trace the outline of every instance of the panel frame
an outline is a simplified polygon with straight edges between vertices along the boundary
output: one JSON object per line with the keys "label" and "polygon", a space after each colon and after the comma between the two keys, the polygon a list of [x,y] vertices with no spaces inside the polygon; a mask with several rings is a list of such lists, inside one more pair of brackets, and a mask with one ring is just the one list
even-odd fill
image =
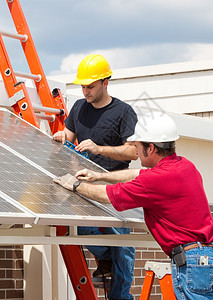
{"label": "panel frame", "polygon": [[140,233],[122,234],[116,235],[112,234],[106,235],[78,235],[73,232],[76,230],[70,230],[71,234],[67,236],[56,236],[56,226],[44,226],[34,225],[22,228],[11,228],[5,229],[0,227],[0,245],[18,245],[22,244],[27,245],[85,245],[108,246],[122,246],[143,247],[160,248],[160,247],[151,234],[145,229],[147,229],[144,225],[144,232],[139,234]]}

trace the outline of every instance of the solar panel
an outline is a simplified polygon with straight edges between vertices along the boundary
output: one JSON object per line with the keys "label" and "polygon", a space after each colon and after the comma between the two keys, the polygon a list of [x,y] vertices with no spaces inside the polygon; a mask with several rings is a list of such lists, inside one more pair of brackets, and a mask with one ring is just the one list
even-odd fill
{"label": "solar panel", "polygon": [[[18,203],[14,203],[14,200],[9,197],[1,191],[0,192],[0,216],[1,224],[11,224],[18,223],[25,224],[29,224],[33,223],[35,218],[32,214],[31,212],[25,211],[27,210],[21,208]],[[18,221],[20,220],[21,222]]]}
{"label": "solar panel", "polygon": [[[53,182],[53,178],[69,173],[73,175],[80,169],[87,168],[97,171],[106,171],[89,160],[61,144],[52,140],[52,138],[7,110],[0,108],[0,153],[1,157],[0,180],[0,223],[8,223],[11,217],[16,218],[16,224],[29,224],[33,223],[49,225],[74,225],[97,226],[130,226],[144,223],[142,209],[137,209],[119,213],[110,205],[103,205],[86,198],[67,190]],[[5,221],[5,214],[9,216],[7,221]]]}

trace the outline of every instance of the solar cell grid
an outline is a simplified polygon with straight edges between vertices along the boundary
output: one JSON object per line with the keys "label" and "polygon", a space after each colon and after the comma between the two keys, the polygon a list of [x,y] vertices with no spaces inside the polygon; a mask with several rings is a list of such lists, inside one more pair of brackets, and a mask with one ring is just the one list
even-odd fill
{"label": "solar cell grid", "polygon": [[0,213],[6,212],[11,214],[14,213],[22,213],[22,211],[10,203],[9,203],[0,196]]}
{"label": "solar cell grid", "polygon": [[[61,176],[67,173],[75,174],[78,169],[87,168],[100,171],[103,170],[98,166],[64,146],[54,141],[48,136],[9,112],[0,110],[0,152],[1,158],[0,181],[0,190],[14,200],[28,209],[41,218],[45,218],[50,224],[57,219],[58,224],[54,224],[59,226],[65,217],[68,226],[73,217],[77,217],[88,226],[86,217],[90,217],[97,221],[97,225],[103,221],[103,218],[111,220],[113,215],[115,220],[120,221],[121,227],[124,218],[136,218],[139,222],[144,220],[141,210],[137,209],[130,212],[119,213],[110,205],[105,205],[93,204],[82,197],[67,190],[53,183],[52,177],[57,176]],[[5,207],[0,200],[0,211]],[[50,221],[51,217],[54,220]]]}

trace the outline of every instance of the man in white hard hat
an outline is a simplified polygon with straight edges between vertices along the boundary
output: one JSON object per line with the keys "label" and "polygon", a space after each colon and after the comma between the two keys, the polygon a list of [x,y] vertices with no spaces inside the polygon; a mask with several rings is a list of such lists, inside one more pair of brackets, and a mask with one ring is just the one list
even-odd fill
{"label": "man in white hard hat", "polygon": [[[141,164],[147,169],[135,170],[125,170],[106,173],[97,173],[86,169],[78,171],[74,177],[69,174],[53,180],[57,183],[68,189],[72,190],[76,179],[82,181],[78,187],[77,192],[99,202],[112,204],[116,210],[121,211],[138,207],[142,207],[144,211],[145,221],[150,231],[165,253],[172,258],[172,275],[174,291],[177,299],[189,299],[194,300],[213,299],[213,221],[200,174],[192,162],[183,157],[175,155],[175,142],[178,138],[176,126],[172,119],[167,114],[150,112],[139,119],[135,129],[135,133],[127,140],[134,141]],[[115,184],[107,185],[97,185],[93,189],[93,184],[85,181],[98,181],[101,180]]]}

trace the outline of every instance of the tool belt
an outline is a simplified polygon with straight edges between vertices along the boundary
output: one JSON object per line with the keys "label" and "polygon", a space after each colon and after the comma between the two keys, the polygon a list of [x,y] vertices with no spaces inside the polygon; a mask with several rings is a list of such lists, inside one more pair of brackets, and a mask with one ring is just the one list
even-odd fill
{"label": "tool belt", "polygon": [[171,253],[170,256],[174,261],[174,263],[178,266],[182,266],[186,264],[186,259],[185,252],[192,249],[197,248],[201,245],[203,247],[213,247],[213,244],[211,243],[207,244],[203,243],[192,243],[194,244],[186,245],[187,246],[181,245],[177,246],[173,248]]}

